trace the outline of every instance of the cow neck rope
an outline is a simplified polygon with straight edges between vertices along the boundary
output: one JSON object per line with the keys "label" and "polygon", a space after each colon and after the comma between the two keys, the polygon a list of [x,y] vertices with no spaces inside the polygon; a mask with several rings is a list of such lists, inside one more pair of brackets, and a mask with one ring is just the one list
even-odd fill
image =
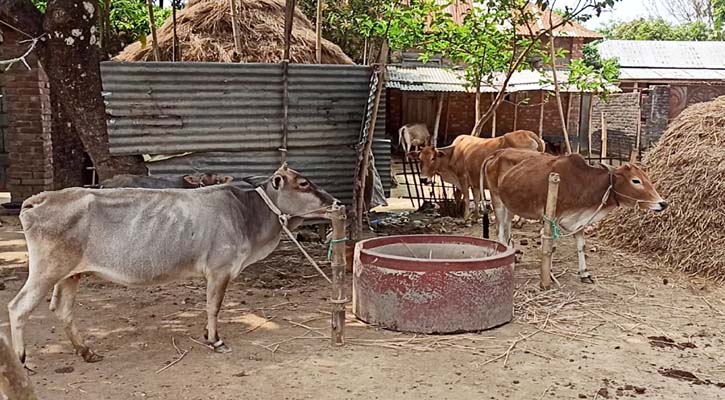
{"label": "cow neck rope", "polygon": [[262,187],[258,187],[254,189],[260,196],[274,214],[278,216],[278,219],[283,230],[287,235],[297,246],[306,258],[309,261],[322,277],[330,283],[332,283],[330,279],[312,258],[297,240],[287,226],[289,219],[293,217],[305,215],[310,213],[299,214],[292,216],[282,213],[280,209],[273,203]]}
{"label": "cow neck rope", "polygon": [[544,217],[545,222],[549,223],[552,227],[553,237],[542,236],[548,239],[559,239],[575,235],[581,231],[593,221],[596,216],[606,204],[611,193],[615,193],[613,197],[619,207],[619,203],[616,198],[617,192],[613,188],[613,174],[609,172],[609,185],[603,196],[601,201],[598,207],[588,220],[577,229],[567,234],[560,234],[561,228],[556,220],[557,219],[549,219]]}

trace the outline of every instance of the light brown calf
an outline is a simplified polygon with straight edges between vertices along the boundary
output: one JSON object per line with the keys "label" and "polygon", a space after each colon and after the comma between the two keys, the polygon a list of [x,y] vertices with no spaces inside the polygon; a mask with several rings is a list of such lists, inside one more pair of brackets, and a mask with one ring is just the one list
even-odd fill
{"label": "light brown calf", "polygon": [[511,217],[516,214],[522,218],[539,220],[543,218],[547,195],[549,174],[554,171],[560,175],[560,180],[556,213],[556,221],[563,231],[571,233],[576,237],[579,266],[579,274],[582,280],[591,282],[590,274],[586,270],[583,228],[602,219],[610,212],[620,205],[638,207],[655,211],[662,211],[669,205],[657,192],[644,171],[635,165],[628,164],[615,168],[605,164],[590,166],[580,155],[555,156],[526,150],[507,149],[496,152],[481,165],[485,185],[491,193],[498,226],[498,240],[509,245],[511,237]]}
{"label": "light brown calf", "polygon": [[[444,181],[452,184],[463,193],[465,199],[467,199],[469,188],[473,190],[475,204],[478,205],[480,199],[480,190],[479,186],[481,165],[485,159],[498,150],[508,148],[528,149],[540,152],[544,152],[544,143],[535,133],[525,130],[517,130],[496,138],[480,138],[468,135],[458,136],[450,146],[437,149],[430,147],[423,148],[420,153],[421,173],[430,179],[438,173]],[[466,203],[466,217],[470,214]]]}

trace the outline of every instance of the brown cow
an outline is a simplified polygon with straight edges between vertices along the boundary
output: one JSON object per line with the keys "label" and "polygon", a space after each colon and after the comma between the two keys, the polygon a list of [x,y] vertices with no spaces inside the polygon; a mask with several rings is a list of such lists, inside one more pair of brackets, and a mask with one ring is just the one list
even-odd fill
{"label": "brown cow", "polygon": [[517,215],[522,218],[539,220],[543,218],[548,189],[548,176],[553,171],[560,175],[560,181],[555,219],[564,232],[570,232],[576,238],[580,279],[591,283],[591,277],[586,268],[584,249],[585,242],[583,230],[586,226],[599,221],[620,205],[638,207],[655,211],[663,211],[669,205],[657,192],[645,172],[634,164],[626,164],[617,168],[604,164],[592,167],[579,155],[556,156],[523,150],[505,149],[496,152],[484,162],[481,168],[486,186],[491,194],[498,225],[498,240],[503,243],[510,244],[512,215]]}
{"label": "brown cow", "polygon": [[[463,193],[463,197],[467,200],[470,187],[473,191],[476,211],[480,200],[479,180],[480,176],[480,167],[484,160],[497,150],[507,148],[529,149],[544,152],[544,143],[534,132],[523,130],[517,130],[495,138],[480,138],[468,135],[462,135],[457,137],[450,146],[437,149],[426,147],[420,151],[421,173],[426,177],[431,178],[438,173],[445,182],[453,184],[457,189]],[[466,201],[465,216],[469,216],[469,205]]]}

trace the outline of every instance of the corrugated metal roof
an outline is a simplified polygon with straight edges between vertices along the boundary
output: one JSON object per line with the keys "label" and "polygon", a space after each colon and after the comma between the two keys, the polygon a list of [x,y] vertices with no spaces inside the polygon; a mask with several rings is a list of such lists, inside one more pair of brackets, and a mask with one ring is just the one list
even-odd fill
{"label": "corrugated metal roof", "polygon": [[[466,88],[464,75],[462,71],[443,67],[411,67],[387,66],[388,76],[385,88],[392,89],[398,89],[402,91],[447,92],[474,93],[474,88]],[[515,72],[509,81],[507,89],[508,93],[524,91],[535,91],[540,90],[553,91],[555,87],[551,83],[553,78],[551,72],[543,72],[527,70]],[[504,73],[499,73],[494,79],[494,84],[483,86],[481,91],[485,93],[498,92],[505,78]],[[557,77],[560,82],[567,82],[569,71],[557,71]],[[581,92],[575,86],[560,85],[560,90],[564,92]],[[612,86],[611,90],[616,90],[616,86]]]}
{"label": "corrugated metal roof", "polygon": [[667,81],[680,80],[703,81],[718,81],[725,80],[725,70],[680,69],[658,68],[620,68],[620,80],[653,81]]}
{"label": "corrugated metal roof", "polygon": [[616,40],[607,40],[598,45],[599,54],[605,58],[617,58],[621,67],[682,69],[701,69],[710,70],[725,69],[725,42],[716,42],[652,41]]}
{"label": "corrugated metal roof", "polygon": [[[189,155],[148,163],[150,173],[157,175],[173,175],[194,170],[206,170],[238,176],[270,174],[279,166],[282,125],[282,67],[276,64],[176,63],[137,62],[133,63],[105,62],[100,65],[108,119],[109,144],[112,154],[174,154],[193,152]],[[358,141],[370,88],[370,71],[366,66],[346,65],[311,65],[289,64],[289,164],[309,176],[327,190],[349,204],[352,194],[352,184],[355,161],[354,146]],[[383,175],[386,163],[390,163],[389,143],[385,152],[385,145],[374,146],[374,155],[386,188],[390,189],[389,174]],[[379,110],[375,131],[381,136],[385,130],[385,105],[383,101]]]}

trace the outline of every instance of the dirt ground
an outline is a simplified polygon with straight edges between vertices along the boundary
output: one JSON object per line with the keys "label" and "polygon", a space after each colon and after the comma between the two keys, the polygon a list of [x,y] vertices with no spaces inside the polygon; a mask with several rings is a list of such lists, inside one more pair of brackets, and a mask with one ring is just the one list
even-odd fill
{"label": "dirt ground", "polygon": [[[499,328],[479,333],[439,336],[413,335],[380,330],[359,322],[349,312],[346,347],[332,349],[329,343],[329,287],[287,241],[266,260],[247,269],[229,288],[221,317],[220,331],[233,352],[219,356],[189,339],[203,335],[205,293],[202,279],[159,287],[125,288],[93,278],[84,278],[76,310],[78,323],[92,347],[106,358],[101,363],[87,364],[73,354],[70,344],[45,303],[35,311],[27,328],[28,365],[37,372],[31,379],[41,399],[243,399],[597,399],[612,398],[673,399],[725,399],[725,287],[660,268],[652,261],[606,247],[589,238],[588,264],[598,283],[582,284],[576,274],[576,254],[573,240],[558,242],[554,268],[562,287],[545,293],[538,289],[537,269],[539,258],[536,236],[539,226],[527,225],[515,231],[516,242],[523,252],[516,268],[515,320]],[[15,218],[4,217],[0,233],[0,272],[7,286],[0,293],[2,330],[8,333],[6,305],[19,289],[28,273],[22,232]],[[417,231],[444,231],[480,235],[479,227],[452,223],[429,226],[427,222],[414,224]],[[317,260],[324,260],[326,249],[320,244],[305,243]],[[179,357],[174,342],[185,357],[164,371],[157,372]]]}

